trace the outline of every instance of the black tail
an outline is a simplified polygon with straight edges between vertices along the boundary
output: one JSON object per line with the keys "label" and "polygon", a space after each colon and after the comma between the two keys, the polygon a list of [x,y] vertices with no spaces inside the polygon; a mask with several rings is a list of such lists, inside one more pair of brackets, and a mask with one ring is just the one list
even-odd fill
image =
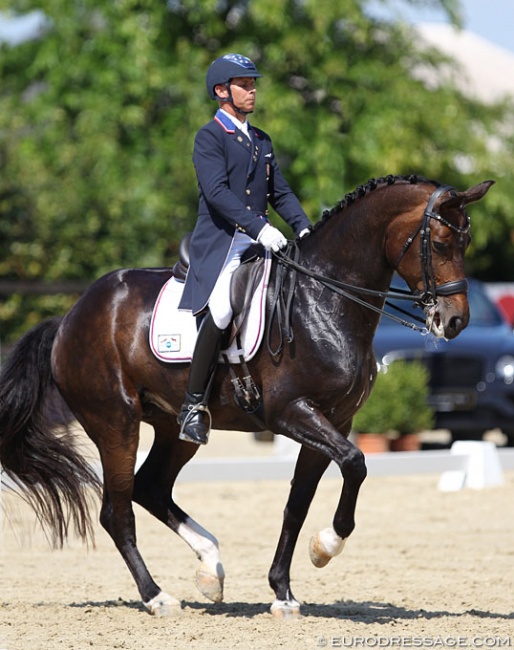
{"label": "black tail", "polygon": [[73,447],[70,440],[70,432],[58,425],[49,407],[51,401],[55,406],[57,391],[51,372],[51,354],[53,342],[62,318],[55,318],[43,322],[25,334],[17,343],[0,373],[0,462],[3,474],[15,484],[24,498],[30,503],[55,546],[62,546],[72,524],[76,533],[85,541],[93,538],[89,506],[90,486],[98,490],[100,482],[92,468]]}

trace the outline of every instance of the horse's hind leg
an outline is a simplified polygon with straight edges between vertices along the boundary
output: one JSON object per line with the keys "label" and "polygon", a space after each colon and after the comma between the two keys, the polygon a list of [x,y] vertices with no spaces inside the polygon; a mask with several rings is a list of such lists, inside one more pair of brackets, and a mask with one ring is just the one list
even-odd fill
{"label": "horse's hind leg", "polygon": [[[110,535],[128,567],[135,581],[143,602],[152,614],[163,616],[170,614],[174,608],[180,608],[179,601],[164,593],[152,578],[141,556],[136,543],[135,519],[132,504],[132,497],[134,486],[134,474],[139,438],[139,419],[136,413],[129,413],[125,410],[116,409],[113,400],[109,405],[109,423],[95,415],[81,416],[81,423],[97,445],[100,453],[104,476],[104,491],[100,519],[102,525]],[[108,429],[108,439],[105,433]]]}
{"label": "horse's hind leg", "polygon": [[143,507],[180,536],[194,551],[201,563],[196,573],[195,584],[204,596],[215,602],[223,601],[224,570],[220,558],[218,540],[176,505],[173,499],[172,490],[178,474],[185,464],[192,458],[199,448],[197,445],[178,440],[178,426],[175,418],[163,414],[151,420],[155,431],[154,443],[145,461],[136,474],[134,487],[133,500]]}

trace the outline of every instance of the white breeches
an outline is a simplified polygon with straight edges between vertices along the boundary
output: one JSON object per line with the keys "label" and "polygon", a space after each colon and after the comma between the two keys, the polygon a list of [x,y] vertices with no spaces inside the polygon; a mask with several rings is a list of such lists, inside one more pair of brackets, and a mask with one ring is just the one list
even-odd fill
{"label": "white breeches", "polygon": [[253,242],[252,238],[245,234],[237,231],[235,235],[229,251],[223,268],[219,276],[208,301],[209,308],[214,322],[219,329],[225,329],[229,324],[232,318],[232,309],[230,301],[230,287],[231,279],[233,274],[240,264],[242,256],[246,250]]}

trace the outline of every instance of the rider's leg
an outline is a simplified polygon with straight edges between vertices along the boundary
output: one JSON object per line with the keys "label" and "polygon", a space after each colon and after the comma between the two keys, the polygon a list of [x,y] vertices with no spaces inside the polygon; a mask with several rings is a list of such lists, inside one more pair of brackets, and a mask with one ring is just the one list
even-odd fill
{"label": "rider's leg", "polygon": [[207,444],[211,421],[208,405],[211,386],[220,350],[223,333],[229,325],[232,318],[232,309],[230,301],[230,286],[232,275],[240,264],[242,255],[251,242],[249,236],[237,233],[232,244],[227,260],[211,294],[209,301],[209,311],[202,322],[198,334],[191,365],[187,391],[184,403],[178,417],[179,424],[181,425],[180,438],[198,444]]}
{"label": "rider's leg", "polygon": [[220,350],[222,337],[224,330],[217,327],[209,311],[201,323],[190,369],[187,392],[178,419],[181,429],[179,436],[182,440],[186,440],[198,444],[207,444],[210,427],[210,415],[207,407],[212,380]]}

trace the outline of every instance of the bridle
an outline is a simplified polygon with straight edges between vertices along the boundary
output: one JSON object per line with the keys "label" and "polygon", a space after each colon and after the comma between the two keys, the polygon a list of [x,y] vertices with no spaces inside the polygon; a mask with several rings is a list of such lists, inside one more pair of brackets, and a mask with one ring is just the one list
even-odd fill
{"label": "bridle", "polygon": [[470,229],[470,218],[466,215],[466,223],[464,227],[456,226],[434,211],[434,206],[437,199],[447,192],[455,190],[452,186],[442,185],[435,189],[429,200],[422,219],[420,223],[406,242],[399,256],[394,268],[398,269],[399,265],[405,254],[413,242],[418,233],[420,234],[420,258],[423,283],[423,290],[421,294],[411,294],[417,297],[414,301],[426,309],[435,305],[438,296],[448,296],[453,294],[466,292],[468,288],[468,282],[466,278],[452,281],[436,286],[433,272],[430,219],[436,220],[458,234],[467,234]]}
{"label": "bridle", "polygon": [[[437,199],[447,192],[455,190],[450,185],[441,185],[435,189],[429,199],[420,223],[405,243],[394,267],[395,271],[418,234],[420,234],[420,259],[423,284],[423,290],[414,292],[400,289],[390,289],[381,291],[355,286],[315,272],[299,263],[299,251],[297,243],[293,241],[289,243],[286,249],[273,253],[279,264],[277,272],[276,289],[272,302],[268,330],[268,348],[275,357],[282,349],[283,338],[290,343],[294,339],[290,319],[293,293],[297,271],[316,280],[329,289],[375,312],[394,320],[407,327],[425,334],[428,333],[426,326],[421,327],[375,306],[359,296],[372,296],[386,299],[407,300],[419,305],[426,311],[436,304],[437,297],[468,292],[468,282],[466,278],[459,279],[436,285],[434,275],[432,261],[431,230],[430,223],[433,218],[458,234],[467,234],[470,229],[470,219],[466,214],[466,225],[462,227],[456,226],[434,211],[434,206]],[[269,347],[271,324],[275,317],[278,317],[280,333],[278,349],[272,351]],[[284,267],[294,270],[290,279],[288,295],[284,298],[283,293]],[[424,320],[408,313],[410,318],[424,324]],[[388,303],[392,307],[407,314],[404,310]]]}

